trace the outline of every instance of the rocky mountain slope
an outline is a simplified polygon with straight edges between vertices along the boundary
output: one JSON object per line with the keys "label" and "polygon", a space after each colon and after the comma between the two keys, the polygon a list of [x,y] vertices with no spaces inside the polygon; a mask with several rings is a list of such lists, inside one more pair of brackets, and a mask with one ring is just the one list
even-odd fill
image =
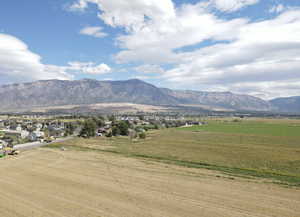
{"label": "rocky mountain slope", "polygon": [[164,89],[165,93],[176,98],[181,101],[182,104],[198,104],[235,110],[242,110],[267,111],[271,109],[270,103],[259,98],[247,95],[234,94],[230,92],[213,92],[191,91],[189,90],[183,91]]}
{"label": "rocky mountain slope", "polygon": [[99,103],[133,103],[151,105],[171,105],[173,106],[187,104],[213,106],[226,109],[241,110],[245,110],[266,111],[271,109],[271,104],[259,98],[247,95],[240,95],[229,92],[211,92],[189,91],[182,91],[160,88],[140,80],[135,79],[124,81],[100,81],[87,79],[70,81],[54,80],[49,80],[26,83],[7,85],[0,86],[0,109],[4,110],[11,109],[30,108],[48,106],[74,105],[83,105]]}
{"label": "rocky mountain slope", "polygon": [[42,106],[72,105],[114,102],[125,102],[156,105],[157,104],[175,104],[178,102],[174,97],[167,95],[158,88],[150,84],[138,80],[118,81],[100,81],[88,79],[71,81],[53,80],[40,81],[29,83],[6,85],[0,87],[1,109],[18,108],[26,108]]}
{"label": "rocky mountain slope", "polygon": [[296,96],[294,97],[278,98],[270,101],[270,102],[276,111],[285,112],[300,113],[300,96]]}

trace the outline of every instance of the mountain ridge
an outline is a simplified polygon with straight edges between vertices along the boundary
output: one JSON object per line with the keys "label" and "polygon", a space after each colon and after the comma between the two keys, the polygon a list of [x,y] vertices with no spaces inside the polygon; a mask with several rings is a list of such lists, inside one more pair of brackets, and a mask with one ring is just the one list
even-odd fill
{"label": "mountain ridge", "polygon": [[270,101],[276,111],[283,112],[289,112],[300,113],[300,96],[293,96],[291,97],[286,97],[276,98]]}
{"label": "mountain ridge", "polygon": [[229,92],[216,92],[185,90],[174,90],[167,88],[159,88],[154,85],[138,79],[134,79],[117,81],[101,81],[93,79],[71,80],[43,80],[24,83],[6,84],[0,86],[0,98],[1,100],[0,109],[5,110],[11,109],[26,108],[30,109],[34,107],[49,106],[74,105],[74,104],[83,105],[99,103],[131,103],[151,105],[171,105],[171,106],[192,104],[209,106],[235,110],[268,111],[273,109],[272,101],[266,101],[257,97]]}

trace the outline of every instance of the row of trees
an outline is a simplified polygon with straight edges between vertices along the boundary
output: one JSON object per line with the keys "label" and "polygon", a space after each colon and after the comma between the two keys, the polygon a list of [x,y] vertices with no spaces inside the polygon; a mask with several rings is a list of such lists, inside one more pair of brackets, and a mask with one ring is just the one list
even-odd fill
{"label": "row of trees", "polygon": [[[96,130],[99,128],[104,127],[105,124],[104,119],[100,118],[93,117],[93,118],[85,120],[82,126],[82,128],[79,135],[81,137],[87,138],[96,136]],[[129,129],[133,127],[128,121],[119,121],[111,120],[112,122],[112,128],[108,132],[106,135],[107,137],[118,136],[129,136],[131,130],[131,133],[133,130]],[[139,136],[139,138],[144,139],[146,138],[146,134],[143,132],[137,130],[135,131],[134,129],[134,133],[135,132],[137,131],[139,133],[131,134],[130,137],[135,137]]]}

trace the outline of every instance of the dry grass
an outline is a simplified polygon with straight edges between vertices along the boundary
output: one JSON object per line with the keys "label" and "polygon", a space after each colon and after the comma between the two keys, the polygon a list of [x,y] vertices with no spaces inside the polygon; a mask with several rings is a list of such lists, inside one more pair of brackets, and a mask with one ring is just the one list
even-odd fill
{"label": "dry grass", "polygon": [[94,217],[181,217],[185,216],[192,217],[251,217],[298,217],[300,212],[300,203],[299,190],[281,187],[277,185],[258,183],[248,180],[237,178],[233,180],[225,177],[219,173],[206,170],[181,167],[127,158],[114,154],[98,152],[80,152],[71,150],[63,151],[52,149],[39,149],[25,152],[18,156],[0,159],[0,170],[3,171],[0,181],[0,204],[1,216],[8,217]]}
{"label": "dry grass", "polygon": [[[221,125],[209,125],[206,130],[202,129],[170,129],[148,132],[146,140],[142,140],[132,141],[125,137],[120,137],[111,139],[105,138],[98,138],[86,140],[82,139],[77,139],[59,145],[71,145],[79,148],[88,148],[96,150],[108,151],[134,157],[139,157],[173,163],[191,167],[202,167],[238,175],[247,175],[274,179],[283,183],[287,183],[295,185],[300,185],[300,137],[296,135],[294,131],[290,133],[283,126],[284,136],[270,135],[273,131],[276,132],[284,125],[272,123],[263,124],[255,122],[256,123],[243,123],[243,129],[238,128],[242,132],[248,127],[252,127],[251,134],[237,132],[233,133],[236,128],[235,124],[231,130]],[[224,130],[225,128],[225,132],[217,132]]]}

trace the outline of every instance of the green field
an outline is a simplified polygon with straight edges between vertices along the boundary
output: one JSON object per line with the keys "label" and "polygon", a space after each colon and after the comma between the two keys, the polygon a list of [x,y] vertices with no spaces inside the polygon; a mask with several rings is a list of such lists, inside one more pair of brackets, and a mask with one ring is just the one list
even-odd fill
{"label": "green field", "polygon": [[137,157],[191,167],[204,168],[221,171],[233,175],[252,177],[260,177],[270,179],[276,182],[291,184],[300,186],[300,144],[299,127],[298,123],[288,122],[276,122],[272,121],[268,122],[246,121],[241,123],[217,121],[219,122],[211,122],[206,126],[200,126],[188,128],[177,128],[160,130],[148,132],[146,140],[142,140],[132,141],[126,137],[110,138],[95,138],[87,140],[79,139],[56,145],[58,148],[62,145],[66,146],[75,147],[81,150],[95,150],[112,152],[132,157]]}
{"label": "green field", "polygon": [[285,137],[300,137],[300,123],[294,122],[276,122],[272,121],[268,122],[264,121],[242,121],[238,122],[228,121],[210,121],[208,125],[188,127],[189,128],[181,128],[182,130],[197,131],[219,132],[222,133],[244,134],[261,135],[265,135]]}

